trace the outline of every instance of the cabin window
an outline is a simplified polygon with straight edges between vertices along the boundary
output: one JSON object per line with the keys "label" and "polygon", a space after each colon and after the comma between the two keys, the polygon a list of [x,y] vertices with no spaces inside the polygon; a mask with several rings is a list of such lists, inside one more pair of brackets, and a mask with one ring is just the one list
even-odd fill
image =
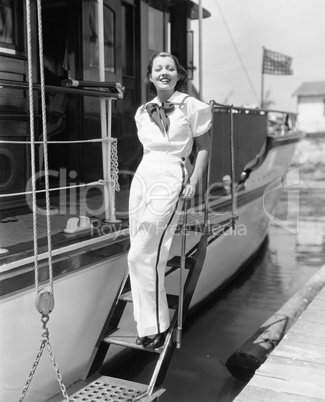
{"label": "cabin window", "polygon": [[12,0],[1,0],[0,3],[0,41],[4,44],[14,45],[15,41],[14,28],[14,9]]}
{"label": "cabin window", "polygon": [[[108,5],[104,4],[104,38],[105,70],[112,73],[116,73],[115,56],[115,44],[116,40],[115,35],[115,15],[114,11],[109,8]],[[98,7],[97,2],[91,2],[89,13],[89,28],[90,58],[90,66],[97,68],[99,67],[99,57],[98,34]]]}
{"label": "cabin window", "polygon": [[155,51],[160,51],[164,49],[164,15],[163,11],[161,11],[150,6],[149,7],[148,27],[149,33],[148,37],[149,45],[149,49]]}
{"label": "cabin window", "polygon": [[134,57],[134,51],[135,47],[134,42],[134,19],[133,6],[127,5],[122,5],[122,26],[123,28],[121,33],[122,35],[122,66],[123,70],[122,72],[124,76],[135,76]]}
{"label": "cabin window", "polygon": [[4,53],[13,54],[20,50],[22,39],[21,27],[17,25],[18,15],[23,13],[23,2],[16,0],[0,0],[0,52]]}
{"label": "cabin window", "polygon": [[191,30],[189,31],[188,32],[187,52],[187,59],[188,57],[187,65],[188,79],[193,81],[194,77],[194,32],[195,31]]}

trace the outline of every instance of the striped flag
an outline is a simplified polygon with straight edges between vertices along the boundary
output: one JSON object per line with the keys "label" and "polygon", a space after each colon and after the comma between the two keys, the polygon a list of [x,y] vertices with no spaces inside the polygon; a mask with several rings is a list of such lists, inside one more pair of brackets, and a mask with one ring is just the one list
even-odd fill
{"label": "striped flag", "polygon": [[263,53],[263,64],[262,73],[264,74],[285,75],[289,75],[293,74],[291,67],[292,57],[287,56],[280,53],[269,50],[263,48],[264,52]]}

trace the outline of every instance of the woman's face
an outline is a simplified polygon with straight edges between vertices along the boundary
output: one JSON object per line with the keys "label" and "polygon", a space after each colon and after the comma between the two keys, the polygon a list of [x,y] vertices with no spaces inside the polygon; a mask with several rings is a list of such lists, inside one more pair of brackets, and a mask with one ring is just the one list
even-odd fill
{"label": "woman's face", "polygon": [[167,56],[157,56],[153,61],[152,69],[151,73],[150,80],[155,86],[157,90],[157,92],[162,91],[168,90],[173,91],[179,79],[179,75],[174,61],[171,57]]}

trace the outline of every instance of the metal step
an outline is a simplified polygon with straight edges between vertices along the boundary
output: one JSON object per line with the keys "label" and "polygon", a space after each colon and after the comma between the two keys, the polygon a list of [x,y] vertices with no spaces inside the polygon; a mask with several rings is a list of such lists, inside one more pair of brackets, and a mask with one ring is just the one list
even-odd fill
{"label": "metal step", "polygon": [[[179,256],[175,256],[167,262],[167,266],[170,267],[176,268],[180,268],[181,262],[181,257]],[[195,261],[193,257],[186,257],[185,260],[185,269],[191,269],[194,267],[195,263]]]}
{"label": "metal step", "polygon": [[114,332],[107,336],[102,341],[109,344],[113,344],[130,348],[135,349],[151,352],[157,353],[161,353],[163,349],[163,346],[160,347],[152,350],[153,349],[145,349],[140,345],[136,345],[136,340],[138,336],[136,333],[132,333],[128,330],[118,328]]}
{"label": "metal step", "polygon": [[[175,256],[167,262],[167,267],[169,267],[170,268],[166,270],[165,275],[166,276],[170,275],[172,273],[181,267],[181,257],[179,256]],[[186,257],[185,262],[185,269],[190,270],[195,265],[195,261],[193,257],[191,255],[190,257]]]}
{"label": "metal step", "polygon": [[[170,294],[167,294],[167,300],[169,308],[175,310],[178,306],[178,304],[179,296]],[[131,291],[129,291],[122,294],[118,297],[119,300],[132,303],[133,302],[132,298],[132,294]]]}
{"label": "metal step", "polygon": [[147,395],[148,385],[138,383],[116,378],[104,376],[100,377],[69,397],[69,401],[101,402],[132,402],[136,401],[141,402],[147,402],[152,401],[165,391],[163,388],[157,391],[152,395]]}

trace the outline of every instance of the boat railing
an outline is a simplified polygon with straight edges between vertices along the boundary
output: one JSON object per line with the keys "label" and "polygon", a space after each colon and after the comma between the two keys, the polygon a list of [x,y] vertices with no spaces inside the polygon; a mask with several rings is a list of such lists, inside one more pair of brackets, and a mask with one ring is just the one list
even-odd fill
{"label": "boat railing", "polygon": [[[100,98],[104,98],[123,99],[123,94],[124,88],[120,83],[108,82],[90,82],[69,79],[61,81],[61,86],[45,85],[45,92],[62,93],[69,95],[90,96]],[[0,79],[0,89],[4,88],[8,88],[20,90],[29,90],[28,82]],[[33,83],[32,86],[35,91],[41,91],[41,84],[37,83]],[[14,113],[11,115],[15,115]]]}
{"label": "boat railing", "polygon": [[[109,82],[87,82],[72,80],[63,80],[61,86],[45,85],[45,92],[50,93],[62,93],[68,95],[89,96],[98,98],[105,101],[105,125],[101,138],[81,140],[47,140],[46,144],[59,144],[63,145],[74,144],[101,143],[103,152],[103,178],[93,181],[85,183],[66,186],[53,187],[48,190],[52,192],[68,189],[99,185],[104,187],[105,217],[106,220],[115,220],[114,190],[118,190],[117,159],[117,139],[112,137],[111,132],[111,101],[117,99],[122,99],[124,89],[121,84]],[[21,90],[28,91],[29,87],[27,82],[20,82],[8,80],[0,80],[0,88],[9,88],[15,90]],[[0,113],[0,120],[29,120],[29,115],[20,113],[10,113]],[[44,145],[44,140],[22,140],[0,139],[0,144],[32,144]],[[0,194],[0,200],[3,198],[29,196],[32,192],[27,183],[26,190],[21,192],[7,193]],[[33,91],[41,91],[41,85],[37,83],[33,83]],[[45,193],[47,189],[38,189],[36,193]],[[34,115],[35,118],[40,119],[40,115]]]}
{"label": "boat railing", "polygon": [[273,140],[280,141],[290,141],[301,134],[297,126],[297,114],[293,112],[289,112],[270,109],[262,109],[251,106],[236,106],[222,103],[214,102],[215,128],[212,134],[212,163],[210,183],[217,183],[222,182],[224,177],[230,176],[231,168],[229,154],[225,156],[225,152],[219,144],[226,144],[229,138],[230,122],[229,116],[231,111],[233,121],[235,160],[235,180],[237,184],[243,183],[244,177],[247,177],[245,169],[248,165],[258,166],[255,162],[261,163],[263,159],[263,155],[266,156],[265,151],[269,150],[268,146],[273,144]]}
{"label": "boat railing", "polygon": [[215,108],[220,112],[228,112],[231,108],[234,113],[242,114],[240,113],[255,115],[266,115],[268,119],[269,127],[269,135],[284,135],[290,132],[298,130],[297,125],[297,120],[298,114],[295,112],[273,109],[263,109],[258,107],[248,106],[237,106],[215,102]]}
{"label": "boat railing", "polygon": [[233,109],[234,112],[240,112],[260,114],[277,113],[287,115],[296,115],[297,117],[297,113],[289,111],[274,109],[265,109],[253,106],[238,106],[231,104],[220,103],[218,102],[213,101],[214,103],[214,107],[220,109],[226,110]]}
{"label": "boat railing", "polygon": [[[19,137],[0,137],[0,146],[5,146],[1,151],[2,158],[7,159],[8,169],[4,181],[1,186],[0,202],[3,202],[1,214],[7,216],[10,211],[3,210],[3,208],[12,208],[12,205],[20,205],[22,197],[26,198],[23,205],[31,206],[33,193],[38,194],[55,193],[60,194],[65,191],[81,191],[85,189],[102,187],[103,201],[103,211],[105,215],[105,222],[116,222],[115,209],[115,191],[119,191],[118,172],[117,139],[111,136],[111,125],[112,101],[123,98],[124,89],[120,83],[96,82],[78,82],[77,88],[75,80],[70,86],[70,81],[66,81],[60,86],[45,85],[45,93],[61,93],[74,96],[89,96],[98,98],[105,109],[100,111],[101,119],[105,121],[101,126],[101,134],[98,138],[70,140],[51,140],[49,135],[44,141],[45,132],[37,138],[30,138],[26,128],[26,134]],[[33,181],[50,174],[48,167],[43,171],[43,167],[39,165],[39,170],[30,176],[27,174],[24,180],[24,189],[10,187],[10,183],[14,180],[16,175],[17,155],[13,154],[11,149],[5,147],[19,146],[31,146],[38,145],[42,147],[57,144],[65,146],[72,144],[89,144],[96,143],[101,144],[102,154],[102,175],[97,180],[80,183],[66,183],[60,180],[59,186],[54,185],[49,188],[43,188],[33,189]],[[1,79],[0,84],[0,89],[8,89],[29,92],[29,83]],[[8,121],[29,121],[32,117],[27,113],[6,111],[5,113],[0,113],[0,119]],[[79,223],[73,226],[67,216],[66,228],[62,230],[76,231],[80,231]],[[33,82],[32,89],[37,92],[41,91],[41,85]],[[0,253],[4,255],[10,251],[1,244]],[[33,119],[37,121],[42,120],[42,115],[34,114]],[[39,213],[45,214],[45,210],[38,208]],[[28,162],[28,157],[26,162],[35,164],[35,160]]]}

